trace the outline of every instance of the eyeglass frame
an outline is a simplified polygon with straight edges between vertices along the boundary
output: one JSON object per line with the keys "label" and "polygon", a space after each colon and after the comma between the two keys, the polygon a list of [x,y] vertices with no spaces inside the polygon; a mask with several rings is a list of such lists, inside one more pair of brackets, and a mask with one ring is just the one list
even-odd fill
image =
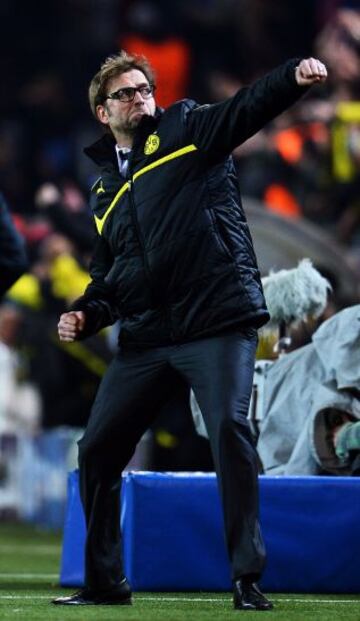
{"label": "eyeglass frame", "polygon": [[[130,103],[134,101],[136,92],[138,92],[141,94],[142,98],[146,100],[151,98],[153,96],[156,89],[156,85],[152,84],[147,85],[142,85],[138,87],[124,87],[120,88],[112,93],[111,93],[103,98],[103,101],[109,99],[122,102],[123,103]],[[133,91],[133,95],[131,99],[120,99],[119,93],[122,91]],[[141,92],[145,89],[149,89],[149,93],[145,95]]]}

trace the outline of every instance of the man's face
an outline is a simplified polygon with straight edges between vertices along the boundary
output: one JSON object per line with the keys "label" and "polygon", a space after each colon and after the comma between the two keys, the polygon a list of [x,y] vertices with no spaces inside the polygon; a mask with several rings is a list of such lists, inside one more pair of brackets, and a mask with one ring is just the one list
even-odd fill
{"label": "man's face", "polygon": [[[122,134],[132,134],[144,115],[154,116],[155,110],[155,101],[153,96],[146,98],[137,90],[133,100],[127,102],[116,99],[106,99],[102,105],[98,105],[96,109],[99,120],[103,123],[109,126],[116,138]],[[119,89],[148,87],[149,83],[145,75],[139,69],[133,69],[110,80],[107,86],[107,94],[109,95],[118,91]]]}

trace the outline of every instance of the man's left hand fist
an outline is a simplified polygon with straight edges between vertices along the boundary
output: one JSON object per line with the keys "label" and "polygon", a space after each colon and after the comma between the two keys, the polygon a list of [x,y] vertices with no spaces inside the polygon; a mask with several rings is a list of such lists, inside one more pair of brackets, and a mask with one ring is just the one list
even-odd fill
{"label": "man's left hand fist", "polygon": [[315,83],[320,83],[325,81],[327,77],[327,70],[324,64],[320,60],[313,58],[310,58],[302,60],[295,70],[295,77],[298,84],[302,86],[309,86]]}

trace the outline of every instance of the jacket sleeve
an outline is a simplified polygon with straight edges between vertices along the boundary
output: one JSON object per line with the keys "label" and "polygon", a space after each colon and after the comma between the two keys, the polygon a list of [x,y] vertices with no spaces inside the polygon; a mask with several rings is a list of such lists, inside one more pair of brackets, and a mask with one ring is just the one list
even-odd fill
{"label": "jacket sleeve", "polygon": [[113,257],[106,241],[103,237],[98,236],[90,265],[90,271],[91,281],[82,296],[73,302],[69,310],[83,311],[86,317],[85,326],[80,338],[83,339],[96,333],[103,328],[113,324],[119,317],[113,289],[106,281],[106,277],[113,263]]}
{"label": "jacket sleeve", "polygon": [[297,84],[295,77],[295,69],[301,59],[292,59],[274,70],[257,81],[252,86],[242,88],[232,97],[220,103],[193,108],[187,115],[187,127],[191,137],[198,149],[205,151],[214,158],[223,157],[258,131],[266,124],[298,100],[308,89]]}
{"label": "jacket sleeve", "polygon": [[28,268],[28,262],[25,250],[25,245],[23,240],[16,230],[5,202],[0,194],[0,299],[15,282]]}

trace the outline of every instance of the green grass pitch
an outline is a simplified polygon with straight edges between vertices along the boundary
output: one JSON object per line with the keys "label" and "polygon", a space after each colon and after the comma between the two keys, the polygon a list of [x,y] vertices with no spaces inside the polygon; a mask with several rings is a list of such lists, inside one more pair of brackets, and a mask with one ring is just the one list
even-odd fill
{"label": "green grass pitch", "polygon": [[325,595],[273,594],[272,599],[276,608],[269,612],[245,612],[232,610],[231,593],[135,593],[133,607],[109,606],[83,607],[56,607],[50,604],[51,598],[66,592],[58,586],[58,579],[61,550],[61,535],[39,531],[29,526],[0,523],[0,620],[53,621],[69,620],[140,621],[198,621],[227,620],[247,617],[255,621],[259,618],[280,621],[334,621],[360,621],[360,595]]}

